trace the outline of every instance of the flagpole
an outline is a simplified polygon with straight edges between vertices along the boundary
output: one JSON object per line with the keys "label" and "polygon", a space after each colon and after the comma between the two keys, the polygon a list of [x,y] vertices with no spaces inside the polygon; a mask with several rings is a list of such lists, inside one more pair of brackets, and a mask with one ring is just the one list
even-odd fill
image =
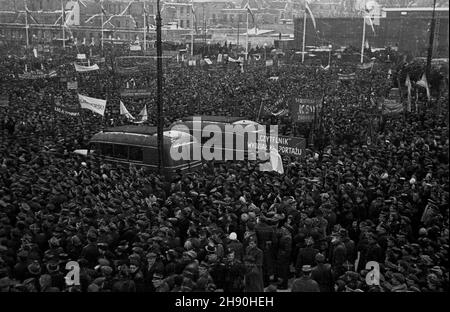
{"label": "flagpole", "polygon": [[62,29],[62,34],[63,38],[62,36],[63,42],[63,49],[65,49],[65,26],[64,28],[65,24],[65,17],[64,10],[65,12],[63,0],[61,0],[62,14],[62,23],[61,21]]}
{"label": "flagpole", "polygon": [[146,4],[145,0],[143,4],[144,10],[143,9],[144,13],[144,18],[143,33],[143,37],[144,51],[146,51],[146,24],[147,26],[146,21],[146,17],[145,2]]}
{"label": "flagpole", "polygon": [[26,46],[28,49],[29,45],[29,39],[28,22],[28,11],[27,4],[26,0],[24,0],[25,4],[25,18],[26,26],[25,24],[26,36]]}
{"label": "flagpole", "polygon": [[248,49],[249,37],[248,33],[249,27],[248,29],[249,24],[248,11],[247,9],[246,18],[246,23],[247,21],[246,29],[246,50],[245,48],[246,54],[245,58],[247,61],[248,55]]}
{"label": "flagpole", "polygon": [[306,10],[305,8],[304,15],[303,31],[302,48],[302,63],[304,63],[305,55],[305,47],[306,31],[306,19],[307,17]]}
{"label": "flagpole", "polygon": [[192,0],[192,9],[191,11],[192,17],[191,21],[192,25],[191,40],[191,56],[195,55],[194,54],[194,19],[195,15],[194,6],[194,0]]}
{"label": "flagpole", "polygon": [[[362,64],[364,61],[364,46],[365,42],[366,28],[365,15],[363,15],[363,33],[362,37],[361,52],[361,56],[360,63]],[[365,14],[364,12],[363,14]]]}
{"label": "flagpole", "polygon": [[104,43],[104,30],[103,26],[104,20],[104,13],[102,1],[103,2],[102,0],[100,4],[101,6],[101,12],[102,10],[101,15],[101,48],[103,51]]}
{"label": "flagpole", "polygon": [[157,130],[158,152],[158,167],[161,174],[163,167],[163,137],[164,117],[162,116],[163,112],[162,105],[163,107],[162,88],[162,81],[163,77],[162,68],[162,37],[161,30],[162,26],[161,22],[160,1],[161,0],[157,0],[156,32],[157,64],[157,126]]}

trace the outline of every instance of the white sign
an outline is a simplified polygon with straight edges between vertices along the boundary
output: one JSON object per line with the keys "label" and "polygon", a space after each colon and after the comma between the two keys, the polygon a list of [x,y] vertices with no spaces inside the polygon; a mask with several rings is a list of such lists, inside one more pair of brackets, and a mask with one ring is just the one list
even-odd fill
{"label": "white sign", "polygon": [[77,59],[82,60],[86,59],[86,54],[77,54]]}

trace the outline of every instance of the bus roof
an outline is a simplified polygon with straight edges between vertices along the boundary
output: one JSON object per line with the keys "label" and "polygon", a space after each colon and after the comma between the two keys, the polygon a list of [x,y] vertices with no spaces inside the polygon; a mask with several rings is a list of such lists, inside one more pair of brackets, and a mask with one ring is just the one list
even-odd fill
{"label": "bus roof", "polygon": [[[101,132],[96,134],[92,137],[90,141],[94,143],[101,143],[118,144],[136,146],[157,147],[157,137],[152,135],[145,134],[141,134],[118,132]],[[165,144],[168,140],[164,140]]]}
{"label": "bus roof", "polygon": [[126,133],[141,134],[152,135],[157,133],[157,127],[153,126],[137,125],[123,125],[125,126],[120,126],[116,127],[108,128],[102,132],[121,132]]}
{"label": "bus roof", "polygon": [[237,121],[249,119],[246,117],[237,117],[229,116],[231,117],[221,116],[216,116],[200,115],[196,115],[194,116],[190,116],[182,118],[182,121],[189,121],[193,120],[194,117],[199,118],[203,121],[211,122],[215,122],[232,123]]}

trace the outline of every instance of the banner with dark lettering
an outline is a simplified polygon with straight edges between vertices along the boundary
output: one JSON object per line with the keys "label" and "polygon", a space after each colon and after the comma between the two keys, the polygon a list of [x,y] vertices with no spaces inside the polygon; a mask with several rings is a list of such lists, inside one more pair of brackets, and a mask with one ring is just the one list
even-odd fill
{"label": "banner with dark lettering", "polygon": [[259,135],[258,138],[257,143],[249,143],[249,149],[259,149],[266,150],[268,145],[273,146],[277,146],[279,155],[299,157],[303,155],[306,148],[306,139],[299,137],[276,136],[268,135]]}
{"label": "banner with dark lettering", "polygon": [[76,102],[69,103],[63,101],[62,97],[59,96],[54,98],[54,110],[57,112],[72,116],[78,116],[80,115],[79,110],[79,104]]}
{"label": "banner with dark lettering", "polygon": [[293,123],[294,122],[312,122],[314,118],[314,113],[318,106],[318,101],[315,99],[305,99],[296,97],[292,97],[289,101],[289,108]]}

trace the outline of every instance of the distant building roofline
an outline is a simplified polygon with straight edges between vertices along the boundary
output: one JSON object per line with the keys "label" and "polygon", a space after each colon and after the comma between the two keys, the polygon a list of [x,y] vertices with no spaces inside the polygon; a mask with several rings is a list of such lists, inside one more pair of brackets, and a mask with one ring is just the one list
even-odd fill
{"label": "distant building roofline", "polygon": [[[433,8],[431,7],[408,7],[406,8],[382,8],[383,11],[390,12],[398,12],[407,11],[405,12],[412,11],[410,12],[417,11],[433,11]],[[436,7],[435,10],[437,11],[446,12],[444,11],[449,11],[449,8],[447,7]]]}

